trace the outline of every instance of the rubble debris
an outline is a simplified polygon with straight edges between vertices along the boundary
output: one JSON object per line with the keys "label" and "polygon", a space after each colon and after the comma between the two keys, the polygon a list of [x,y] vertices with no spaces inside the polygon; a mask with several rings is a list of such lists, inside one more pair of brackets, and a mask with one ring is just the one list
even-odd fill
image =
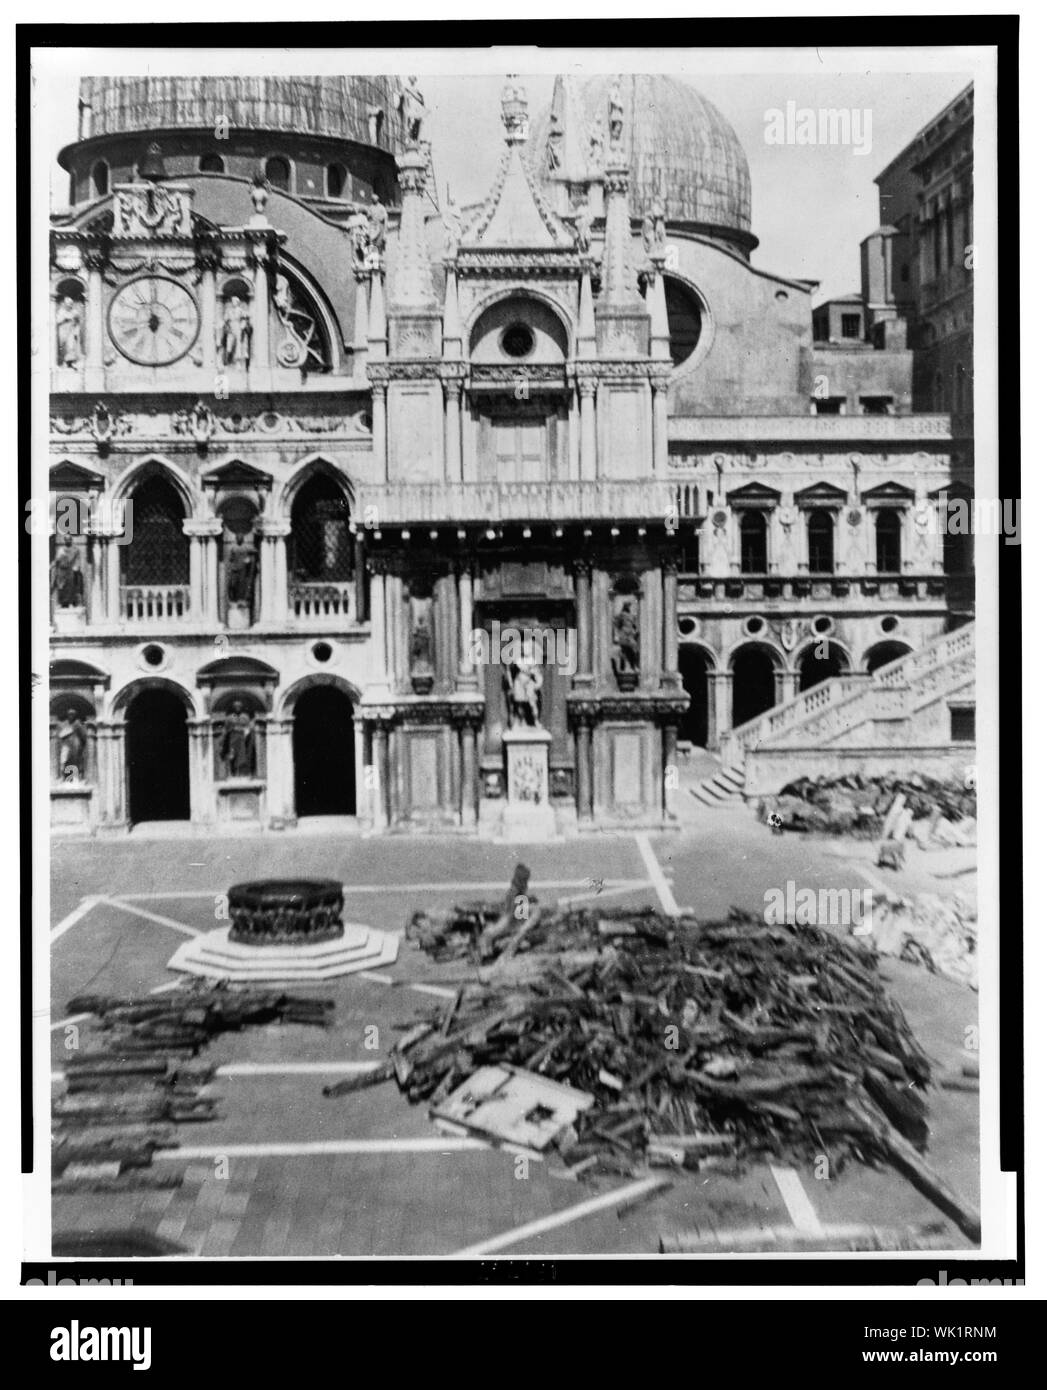
{"label": "rubble debris", "polygon": [[52,1167],[55,1192],[108,1192],[179,1185],[181,1176],[155,1172],[151,1166],[157,1148],[177,1148],[176,1125],[206,1122],[218,1116],[216,1099],[200,1093],[214,1077],[215,1066],[190,1060],[219,1033],[278,1020],[327,1027],[334,1004],[331,999],[297,996],[278,991],[195,983],[144,998],[81,995],[68,1003],[70,1014],[94,1014],[101,1029],[97,1044],[69,1058],[63,1074],[64,1092],[54,1098]]}
{"label": "rubble debris", "polygon": [[448,1099],[483,1089],[490,1075],[532,1073],[593,1097],[545,1148],[558,1154],[572,1176],[641,1175],[651,1167],[738,1172],[759,1159],[805,1163],[824,1153],[838,1172],[847,1160],[895,1163],[970,1233],[978,1219],[918,1158],[928,1139],[924,1093],[931,1067],[878,975],[875,953],[813,926],[770,924],[733,908],[725,921],[699,921],[690,913],[674,918],[653,909],[541,908],[528,898],[526,936],[504,930],[505,906],[471,902],[442,913],[415,912],[406,935],[436,961],[460,960],[476,966],[478,978],[462,985],[453,1000],[406,1028],[387,1066],[353,1081],[353,1088],[392,1078],[412,1103],[428,1102],[433,1117],[446,1116]]}
{"label": "rubble debris", "polygon": [[872,897],[871,904],[854,934],[878,953],[925,966],[929,970],[976,990],[978,980],[976,907],[973,901],[959,894],[948,897],[922,892],[913,897],[879,893]]}
{"label": "rubble debris", "polygon": [[556,1138],[574,1124],[580,1112],[593,1105],[592,1096],[523,1069],[507,1066],[487,1066],[480,1069],[430,1112],[433,1119],[459,1133],[478,1133],[506,1144],[540,1152],[546,1150]]}
{"label": "rubble debris", "polygon": [[921,849],[937,846],[970,846],[976,844],[977,793],[962,780],[944,781],[914,773],[905,777],[852,775],[802,777],[784,786],[776,796],[763,798],[757,807],[758,816],[777,833],[787,830],[893,841],[914,840]]}

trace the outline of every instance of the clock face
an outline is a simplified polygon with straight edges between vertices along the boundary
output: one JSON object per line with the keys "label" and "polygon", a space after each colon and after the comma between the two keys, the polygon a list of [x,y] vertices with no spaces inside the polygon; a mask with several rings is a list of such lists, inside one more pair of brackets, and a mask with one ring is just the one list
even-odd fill
{"label": "clock face", "polygon": [[146,276],[129,282],[114,295],[109,311],[110,336],[121,353],[135,363],[150,366],[163,366],[177,361],[193,346],[199,330],[199,313],[193,296],[182,285],[166,277]]}

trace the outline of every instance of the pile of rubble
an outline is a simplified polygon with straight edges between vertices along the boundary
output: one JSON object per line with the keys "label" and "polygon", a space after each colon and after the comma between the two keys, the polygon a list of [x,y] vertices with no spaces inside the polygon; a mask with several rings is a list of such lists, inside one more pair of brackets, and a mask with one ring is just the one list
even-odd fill
{"label": "pile of rubble", "polygon": [[825,1154],[837,1172],[846,1160],[892,1161],[937,1202],[974,1229],[978,1222],[918,1157],[929,1137],[923,1091],[931,1071],[901,1012],[885,993],[871,952],[812,926],[774,926],[734,910],[721,922],[643,910],[545,910],[523,891],[519,871],[504,905],[467,904],[446,914],[415,913],[406,934],[436,961],[461,960],[476,968],[477,979],[462,984],[452,1001],[408,1028],[382,1067],[325,1088],[333,1096],[393,1077],[411,1102],[426,1102],[441,1128],[557,1156],[573,1176],[645,1171],[648,1166],[736,1172],[759,1157],[803,1163]]}
{"label": "pile of rubble", "polygon": [[948,783],[913,773],[905,777],[888,776],[868,777],[860,775],[803,777],[783,787],[777,795],[760,800],[758,813],[773,829],[902,841],[909,838],[922,848],[976,844],[976,792],[959,779]]}
{"label": "pile of rubble", "polygon": [[933,972],[977,990],[977,921],[975,904],[959,893],[947,898],[932,893],[922,893],[912,897],[890,894],[876,894],[872,901],[872,910],[855,929],[861,940],[879,953],[922,965]]}
{"label": "pile of rubble", "polygon": [[275,991],[198,984],[139,999],[84,995],[69,1001],[70,1015],[93,1014],[101,1024],[97,1045],[71,1055],[62,1077],[65,1089],[52,1101],[54,1191],[119,1191],[131,1188],[178,1186],[182,1175],[152,1170],[152,1156],[157,1149],[177,1147],[176,1126],[217,1118],[216,1102],[202,1092],[214,1075],[214,1067],[191,1060],[219,1033],[274,1021],[327,1025],[333,1004],[332,1000],[298,997]]}

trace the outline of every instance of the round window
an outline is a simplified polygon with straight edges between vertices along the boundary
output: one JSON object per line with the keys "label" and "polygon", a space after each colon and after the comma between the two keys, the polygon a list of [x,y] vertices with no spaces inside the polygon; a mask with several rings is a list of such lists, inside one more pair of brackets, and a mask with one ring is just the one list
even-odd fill
{"label": "round window", "polygon": [[526,325],[522,323],[516,323],[506,329],[502,336],[501,343],[503,351],[510,357],[518,359],[529,356],[533,352],[535,345],[535,339],[533,331]]}
{"label": "round window", "polygon": [[819,634],[827,634],[832,632],[834,625],[831,617],[822,615],[813,620],[812,625],[813,631]]}
{"label": "round window", "polygon": [[142,657],[146,664],[154,668],[162,665],[165,658],[164,648],[157,644],[149,644],[142,650]]}
{"label": "round window", "polygon": [[894,616],[887,616],[882,619],[880,624],[881,630],[885,633],[892,633],[898,628],[899,624],[898,618]]}
{"label": "round window", "polygon": [[745,630],[747,634],[754,636],[763,632],[765,624],[763,619],[759,617],[750,617],[745,624]]}
{"label": "round window", "polygon": [[333,649],[329,643],[320,641],[314,644],[312,648],[313,659],[319,663],[324,664],[330,661],[333,655]]}

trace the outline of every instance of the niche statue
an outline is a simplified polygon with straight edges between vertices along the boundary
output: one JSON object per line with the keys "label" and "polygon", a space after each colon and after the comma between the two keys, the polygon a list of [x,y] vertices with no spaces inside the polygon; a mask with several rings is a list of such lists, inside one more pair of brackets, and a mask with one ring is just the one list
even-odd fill
{"label": "niche statue", "polygon": [[541,672],[531,659],[524,658],[518,663],[510,663],[503,677],[511,728],[536,727],[540,725],[540,693],[544,682]]}
{"label": "niche statue", "polygon": [[84,725],[75,709],[71,708],[66,711],[64,719],[58,725],[56,735],[58,746],[58,768],[59,780],[64,783],[79,783],[85,779],[85,757],[87,738]]}
{"label": "niche statue", "polygon": [[612,667],[620,689],[634,689],[637,683],[640,660],[640,639],[637,602],[634,596],[624,596],[613,619],[612,632]]}
{"label": "niche statue", "polygon": [[51,563],[51,593],[54,608],[77,608],[84,605],[84,585],[80,551],[71,536],[67,535],[60,540]]}
{"label": "niche statue", "polygon": [[229,714],[226,718],[219,749],[219,755],[226,768],[228,777],[252,777],[255,770],[255,743],[254,722],[240,701],[234,701]]}

